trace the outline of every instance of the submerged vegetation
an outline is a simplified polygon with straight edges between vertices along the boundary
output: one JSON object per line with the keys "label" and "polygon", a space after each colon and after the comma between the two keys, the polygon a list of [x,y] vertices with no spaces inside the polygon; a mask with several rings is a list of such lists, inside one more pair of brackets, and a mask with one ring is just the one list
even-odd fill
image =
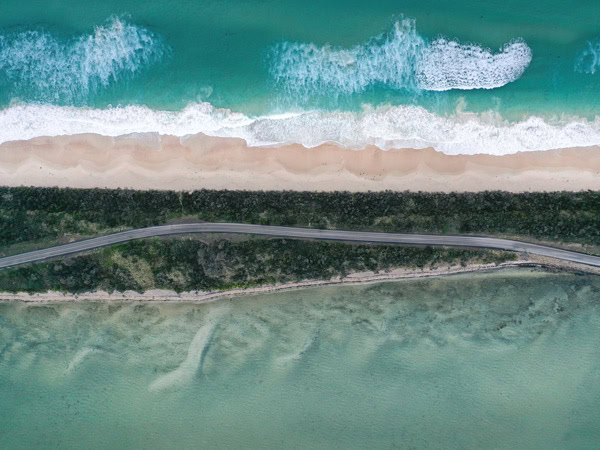
{"label": "submerged vegetation", "polygon": [[196,236],[176,239],[151,239],[135,241],[86,254],[55,261],[8,269],[0,271],[0,292],[42,292],[53,290],[75,293],[98,290],[114,291],[160,289],[184,291],[223,289],[314,279],[327,279],[358,271],[382,271],[395,267],[430,268],[441,264],[498,263],[515,259],[517,254],[494,251],[404,247],[396,246],[345,244],[341,243],[257,238],[227,239]]}
{"label": "submerged vegetation", "polygon": [[183,218],[203,221],[232,222],[381,231],[509,235],[529,238],[595,245],[600,245],[600,192],[592,191],[583,192],[513,193],[495,191],[472,193],[373,192],[368,193],[268,191],[263,192],[199,190],[191,192],[122,190],[118,189],[80,189],[17,187],[0,187],[0,252],[16,244],[60,239],[67,235],[92,236],[122,229],[156,225]]}

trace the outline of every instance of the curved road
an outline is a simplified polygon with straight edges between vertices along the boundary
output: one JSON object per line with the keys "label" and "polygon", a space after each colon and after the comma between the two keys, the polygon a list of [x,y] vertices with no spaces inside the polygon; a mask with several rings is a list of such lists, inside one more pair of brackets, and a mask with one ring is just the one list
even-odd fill
{"label": "curved road", "polygon": [[329,230],[228,223],[191,223],[160,226],[131,230],[34,251],[8,257],[0,258],[0,269],[16,265],[40,261],[59,256],[68,255],[141,238],[160,236],[199,233],[247,234],[302,239],[334,240],[352,242],[416,245],[496,249],[529,253],[594,266],[600,266],[600,257],[551,247],[517,241],[497,238],[470,236],[436,235]]}

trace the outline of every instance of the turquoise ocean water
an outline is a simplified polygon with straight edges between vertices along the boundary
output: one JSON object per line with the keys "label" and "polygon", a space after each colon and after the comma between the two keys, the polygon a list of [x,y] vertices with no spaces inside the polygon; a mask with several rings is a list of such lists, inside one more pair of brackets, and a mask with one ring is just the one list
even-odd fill
{"label": "turquoise ocean water", "polygon": [[58,305],[0,304],[0,448],[394,448],[566,448],[599,448],[600,436],[600,279],[592,277],[521,270],[359,286],[322,288],[223,300],[208,304],[80,304]]}
{"label": "turquoise ocean water", "polygon": [[426,147],[432,146],[447,153],[504,153],[600,144],[600,3],[594,0],[470,1],[409,0],[405,1],[235,1],[183,0],[178,2],[118,0],[83,2],[71,0],[26,2],[5,0],[0,10],[0,142],[37,136],[91,132],[115,135],[139,132],[159,132],[182,136],[198,133],[245,138],[252,145],[297,142],[311,147],[330,140],[357,149],[366,145]]}

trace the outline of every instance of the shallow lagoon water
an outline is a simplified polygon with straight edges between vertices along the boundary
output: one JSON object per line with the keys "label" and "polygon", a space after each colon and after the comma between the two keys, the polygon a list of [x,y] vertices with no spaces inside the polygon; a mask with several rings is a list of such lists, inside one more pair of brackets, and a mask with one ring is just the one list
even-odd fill
{"label": "shallow lagoon water", "polygon": [[208,304],[72,304],[52,305],[0,304],[0,448],[58,447],[273,448],[597,448],[600,441],[600,279],[596,277],[523,270],[355,286],[319,288],[222,300]]}

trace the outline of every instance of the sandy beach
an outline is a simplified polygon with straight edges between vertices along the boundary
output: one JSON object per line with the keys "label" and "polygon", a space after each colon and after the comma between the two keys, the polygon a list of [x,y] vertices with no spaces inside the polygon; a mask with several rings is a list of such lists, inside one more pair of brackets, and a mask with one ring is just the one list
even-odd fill
{"label": "sandy beach", "polygon": [[398,190],[451,191],[505,190],[514,192],[600,189],[600,147],[591,147],[520,153],[505,156],[477,155],[449,156],[431,149],[417,150],[410,149],[382,150],[372,146],[362,150],[352,150],[329,144],[314,148],[292,145],[274,148],[250,147],[241,139],[212,137],[197,135],[183,139],[171,136],[146,135],[115,138],[88,134],[70,136],[37,138],[27,141],[8,142],[0,145],[0,178],[2,185],[17,186],[25,185],[40,186],[191,190],[205,188],[218,189],[356,191]]}

